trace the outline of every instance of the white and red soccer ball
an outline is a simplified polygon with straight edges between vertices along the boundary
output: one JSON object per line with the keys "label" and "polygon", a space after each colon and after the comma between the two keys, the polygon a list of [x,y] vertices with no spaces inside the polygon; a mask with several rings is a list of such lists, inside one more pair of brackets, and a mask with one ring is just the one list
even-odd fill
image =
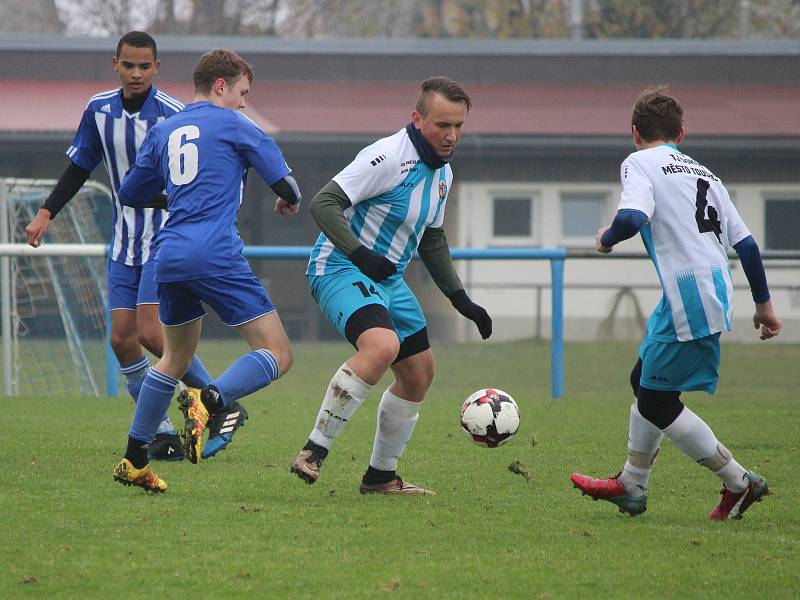
{"label": "white and red soccer ball", "polygon": [[503,444],[517,432],[520,422],[519,408],[513,398],[504,391],[494,388],[479,390],[468,397],[461,406],[460,421],[462,430],[478,444],[491,448]]}

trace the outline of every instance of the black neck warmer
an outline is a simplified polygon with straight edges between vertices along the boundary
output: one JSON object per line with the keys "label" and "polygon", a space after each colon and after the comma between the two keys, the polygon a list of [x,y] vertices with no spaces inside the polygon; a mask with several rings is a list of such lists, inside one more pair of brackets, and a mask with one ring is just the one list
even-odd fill
{"label": "black neck warmer", "polygon": [[438,169],[445,165],[448,161],[441,158],[436,152],[432,146],[416,127],[410,122],[406,127],[407,134],[423,162],[429,167],[433,169]]}
{"label": "black neck warmer", "polygon": [[130,98],[124,98],[124,94],[122,97],[123,108],[130,114],[134,114],[140,111],[148,97],[152,88],[148,88],[148,90],[141,95]]}

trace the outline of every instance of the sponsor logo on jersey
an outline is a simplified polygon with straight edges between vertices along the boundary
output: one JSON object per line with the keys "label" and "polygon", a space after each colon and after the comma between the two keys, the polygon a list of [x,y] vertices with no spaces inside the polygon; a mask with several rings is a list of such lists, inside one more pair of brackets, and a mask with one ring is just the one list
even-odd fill
{"label": "sponsor logo on jersey", "polygon": [[371,165],[374,166],[382,162],[386,159],[385,155],[379,155],[379,156],[375,158],[371,161]]}
{"label": "sponsor logo on jersey", "polygon": [[445,182],[440,180],[439,185],[439,196],[442,200],[446,197],[447,193],[447,186]]}
{"label": "sponsor logo on jersey", "polygon": [[111,106],[109,103],[105,103],[100,109],[102,112],[109,113],[111,112]]}

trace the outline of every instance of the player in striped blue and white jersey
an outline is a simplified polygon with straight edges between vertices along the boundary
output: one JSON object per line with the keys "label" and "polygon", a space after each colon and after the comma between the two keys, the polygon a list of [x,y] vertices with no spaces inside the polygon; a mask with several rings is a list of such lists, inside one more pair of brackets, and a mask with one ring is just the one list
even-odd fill
{"label": "player in striped blue and white jersey", "polygon": [[427,334],[426,320],[414,295],[403,279],[403,272],[417,249],[434,281],[461,314],[475,322],[483,339],[491,335],[491,319],[484,309],[469,299],[453,266],[443,228],[445,206],[453,178],[449,160],[459,140],[471,102],[462,87],[444,76],[424,80],[411,122],[404,129],[363,149],[312,201],[311,211],[322,232],[313,250],[307,271],[311,292],[326,317],[357,350],[337,371],[329,385],[309,439],[294,461],[290,470],[308,483],[314,483],[332,442],[387,369],[391,368],[396,379],[382,395],[372,457],[359,489],[362,493],[421,494],[433,493],[402,480],[396,473],[397,463],[412,435],[420,407],[434,376],[434,362]]}
{"label": "player in striped blue and white jersey", "polygon": [[750,505],[768,493],[766,479],[740,465],[705,422],[679,400],[682,391],[702,390],[714,394],[718,380],[720,332],[731,330],[733,291],[726,249],[731,246],[738,253],[755,302],[754,326],[761,329],[762,341],[780,334],[781,323],[773,308],[758,246],[739,215],[720,179],[697,161],[677,149],[684,137],[682,106],[662,87],[645,90],[635,104],[632,120],[632,135],[636,150],[621,165],[622,194],[618,212],[610,228],[598,230],[597,249],[605,254],[621,241],[640,233],[665,293],[650,318],[630,380],[636,399],[630,411],[628,458],[620,475],[607,479],[596,479],[578,474],[571,476],[574,485],[590,496],[614,502],[621,511],[634,515],[645,512],[650,471],[664,434],[668,436],[677,447],[723,480],[722,500],[708,515],[713,521],[740,517]]}
{"label": "player in striped blue and white jersey", "polygon": [[[163,337],[158,319],[158,302],[151,260],[157,235],[168,215],[160,208],[132,208],[121,204],[116,194],[127,171],[133,164],[149,128],[182,110],[183,104],[151,84],[160,67],[155,40],[147,33],[135,31],[121,37],[111,64],[120,77],[121,87],[96,94],[88,102],[73,140],[66,153],[69,164],[53,191],[27,229],[29,245],[38,246],[47,232],[49,223],[80,189],[95,168],[103,161],[109,178],[113,201],[113,223],[107,272],[111,320],[111,345],[126,379],[129,392],[135,401],[150,364],[141,347],[160,357],[163,350]],[[157,437],[150,449],[154,459],[180,460],[185,455],[175,430],[166,414]],[[212,379],[197,359],[184,382],[191,387],[201,388]]]}

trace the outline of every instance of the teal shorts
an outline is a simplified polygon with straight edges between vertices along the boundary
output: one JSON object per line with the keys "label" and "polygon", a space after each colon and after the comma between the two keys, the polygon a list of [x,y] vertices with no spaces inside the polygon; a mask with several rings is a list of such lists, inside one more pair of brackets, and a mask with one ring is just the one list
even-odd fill
{"label": "teal shorts", "polygon": [[641,386],[650,389],[668,391],[703,391],[714,395],[717,386],[720,360],[720,332],[706,337],[686,342],[660,342],[645,337],[639,349],[639,355],[642,361]]}
{"label": "teal shorts", "polygon": [[425,328],[427,323],[419,303],[411,290],[401,276],[393,277],[381,283],[376,283],[354,268],[327,275],[308,275],[312,296],[318,304],[328,321],[345,337],[345,327],[350,316],[361,308],[370,304],[383,305],[388,311],[401,343],[409,336]]}

